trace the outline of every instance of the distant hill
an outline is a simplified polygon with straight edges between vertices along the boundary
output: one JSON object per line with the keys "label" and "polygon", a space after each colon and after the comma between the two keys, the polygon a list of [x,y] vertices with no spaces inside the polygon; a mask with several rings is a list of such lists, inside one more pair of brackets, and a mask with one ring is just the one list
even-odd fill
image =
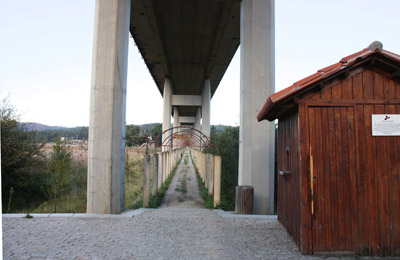
{"label": "distant hill", "polygon": [[[64,137],[68,139],[72,139],[87,140],[88,138],[88,127],[86,126],[67,128],[69,127],[54,126],[50,126],[37,123],[30,122],[26,123],[20,123],[28,127],[26,128],[33,131],[37,131],[36,135],[39,140],[45,142],[49,142],[53,141],[58,137]],[[140,128],[142,134],[151,134],[154,126],[159,123],[150,123],[148,124],[138,125]],[[233,126],[221,125],[212,125],[216,132],[223,132],[227,128],[229,128]]]}
{"label": "distant hill", "polygon": [[[40,141],[45,142],[50,142],[54,140],[59,137],[63,137],[68,139],[72,139],[87,140],[88,138],[88,126],[75,127],[69,128],[70,127],[50,126],[38,123],[29,122],[21,123],[23,125],[29,130],[36,131],[36,136]],[[142,134],[151,134],[153,127],[158,123],[152,123],[148,124],[139,125]]]}
{"label": "distant hill", "polygon": [[54,126],[50,126],[38,123],[28,122],[24,122],[26,123],[22,123],[27,129],[35,131],[52,130],[67,129],[66,127]]}
{"label": "distant hill", "polygon": [[142,133],[151,134],[152,132],[153,127],[159,123],[150,123],[148,124],[139,125],[141,129],[141,131]]}

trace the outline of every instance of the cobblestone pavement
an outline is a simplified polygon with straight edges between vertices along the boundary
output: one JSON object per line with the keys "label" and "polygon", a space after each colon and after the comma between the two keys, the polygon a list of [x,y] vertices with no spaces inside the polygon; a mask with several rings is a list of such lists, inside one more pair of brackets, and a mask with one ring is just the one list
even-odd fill
{"label": "cobblestone pavement", "polygon": [[[352,259],[348,258],[302,256],[294,242],[275,218],[251,216],[247,217],[234,215],[217,210],[178,208],[166,208],[164,209],[147,210],[140,214],[133,217],[119,216],[90,216],[77,215],[73,217],[36,217],[29,219],[18,217],[3,217],[3,249],[4,259],[331,259]],[[364,259],[376,259],[374,258],[360,258]]]}

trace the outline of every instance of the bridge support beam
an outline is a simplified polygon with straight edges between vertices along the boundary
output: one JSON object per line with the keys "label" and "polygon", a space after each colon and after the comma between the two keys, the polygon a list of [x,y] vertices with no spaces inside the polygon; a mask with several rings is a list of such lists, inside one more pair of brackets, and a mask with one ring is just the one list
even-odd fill
{"label": "bridge support beam", "polygon": [[266,97],[274,93],[275,86],[275,80],[274,33],[274,0],[242,0],[241,9],[241,44],[241,59],[240,112],[240,131],[239,154],[239,185],[249,185],[254,187],[254,207],[253,212],[256,214],[270,214],[274,212],[274,147],[275,125],[265,121],[258,123],[256,118],[259,110],[263,105]]}
{"label": "bridge support beam", "polygon": [[210,101],[211,99],[210,80],[211,79],[206,79],[204,83],[203,93],[202,98],[202,131],[205,136],[210,137],[210,114],[211,108],[210,110],[211,103]]}
{"label": "bridge support beam", "polygon": [[119,213],[123,210],[124,195],[124,169],[125,147],[125,120],[126,98],[127,63],[130,15],[130,0],[97,0],[96,5],[92,73],[89,133],[88,169],[87,208],[88,213]]}
{"label": "bridge support beam", "polygon": [[[172,99],[172,91],[170,81],[168,78],[165,78],[163,94],[163,117],[162,130],[163,132],[170,128],[171,122]],[[167,133],[163,134],[162,139],[163,144],[165,144],[164,141],[171,133]],[[165,147],[163,147],[161,151],[166,151]]]}

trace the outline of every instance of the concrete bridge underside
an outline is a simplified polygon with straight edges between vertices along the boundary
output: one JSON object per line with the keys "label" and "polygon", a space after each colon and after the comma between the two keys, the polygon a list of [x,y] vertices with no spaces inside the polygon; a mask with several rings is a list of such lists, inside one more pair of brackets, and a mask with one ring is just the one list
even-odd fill
{"label": "concrete bridge underside", "polygon": [[257,123],[256,116],[268,96],[274,92],[274,0],[96,0],[96,7],[91,95],[91,105],[89,139],[88,196],[87,212],[92,213],[119,213],[123,209],[124,179],[125,114],[128,43],[130,33],[139,49],[146,64],[163,98],[163,130],[171,128],[171,116],[173,116],[173,126],[188,125],[195,127],[210,136],[210,101],[239,45],[241,46],[241,69],[239,185],[251,185],[255,187],[254,213],[264,214],[273,212],[273,161],[274,125],[266,122]]}

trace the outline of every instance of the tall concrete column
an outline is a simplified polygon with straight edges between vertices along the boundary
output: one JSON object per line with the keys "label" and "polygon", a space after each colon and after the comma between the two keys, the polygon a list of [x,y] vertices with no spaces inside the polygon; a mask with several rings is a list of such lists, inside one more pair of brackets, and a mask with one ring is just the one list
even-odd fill
{"label": "tall concrete column", "polygon": [[177,107],[174,107],[174,116],[173,114],[174,121],[173,126],[175,127],[180,126],[179,116],[179,112]]}
{"label": "tall concrete column", "polygon": [[[170,81],[167,77],[164,82],[163,101],[163,117],[162,130],[163,132],[168,129],[170,128],[171,122],[171,114],[172,106],[171,101],[172,93]],[[164,143],[165,145],[164,140],[171,134],[167,132],[168,133],[163,134],[162,139],[163,145]],[[166,147],[162,147],[162,151],[166,151]]]}
{"label": "tall concrete column", "polygon": [[123,208],[124,193],[123,184],[124,177],[125,139],[126,82],[127,78],[127,62],[130,16],[130,0],[96,0],[92,74],[89,133],[87,207],[87,213],[120,213]]}
{"label": "tall concrete column", "polygon": [[211,95],[210,84],[210,80],[206,79],[204,83],[203,93],[202,98],[202,132],[208,137],[210,137],[210,110],[211,112],[210,105]]}
{"label": "tall concrete column", "polygon": [[[174,121],[173,123],[173,127],[177,127],[180,126],[179,113],[178,108],[176,107],[174,107],[174,112],[173,117]],[[177,141],[175,140],[173,140],[173,145],[174,149],[175,149],[177,145]],[[173,132],[174,134],[180,130],[178,129],[174,129]]]}
{"label": "tall concrete column", "polygon": [[242,0],[241,7],[241,59],[240,112],[240,131],[239,154],[239,185],[250,185],[254,187],[254,207],[253,212],[256,214],[271,214],[274,210],[274,146],[275,124],[265,121],[258,123],[256,118],[257,114],[264,104],[267,97],[275,92],[275,53],[274,0]]}
{"label": "tall concrete column", "polygon": [[200,122],[201,118],[201,109],[202,108],[198,107],[196,113],[196,120],[194,124],[194,128],[198,130],[201,130]]}

